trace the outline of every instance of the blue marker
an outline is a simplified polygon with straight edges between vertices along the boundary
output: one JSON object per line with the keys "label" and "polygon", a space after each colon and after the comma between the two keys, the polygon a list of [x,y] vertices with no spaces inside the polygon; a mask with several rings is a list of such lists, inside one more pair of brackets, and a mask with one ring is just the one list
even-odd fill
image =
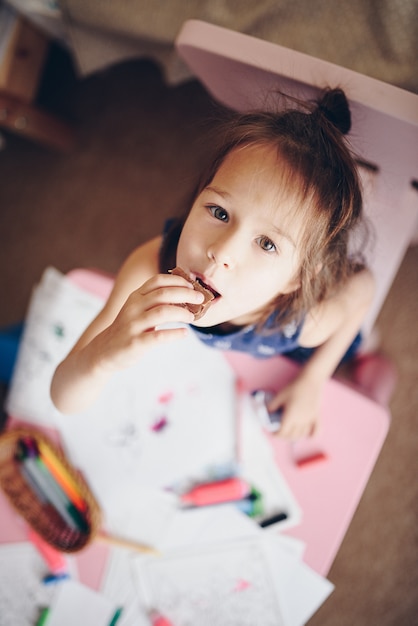
{"label": "blue marker", "polygon": [[235,504],[239,510],[246,514],[250,517],[257,517],[263,514],[263,500],[261,492],[252,487],[250,494],[246,497],[242,499],[235,502]]}
{"label": "blue marker", "polygon": [[42,582],[47,585],[55,584],[61,582],[70,578],[69,574],[67,573],[58,573],[56,574],[51,574],[47,575],[44,577]]}

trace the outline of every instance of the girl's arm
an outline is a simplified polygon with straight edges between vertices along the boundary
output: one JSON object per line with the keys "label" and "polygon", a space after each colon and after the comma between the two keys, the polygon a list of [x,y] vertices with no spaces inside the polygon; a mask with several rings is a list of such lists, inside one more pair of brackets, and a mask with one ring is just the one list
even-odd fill
{"label": "girl's arm", "polygon": [[102,310],[85,331],[66,358],[57,367],[51,385],[51,397],[56,407],[63,413],[73,413],[81,411],[91,405],[114,372],[132,366],[144,352],[157,343],[184,336],[185,328],[157,329],[158,326],[171,322],[190,324],[195,317],[185,307],[175,306],[185,302],[200,304],[204,296],[193,289],[192,285],[181,277],[169,274],[158,274],[158,256],[161,240],[157,238],[136,249],[123,265],[116,279],[111,295]]}
{"label": "girl's arm", "polygon": [[318,347],[292,383],[278,393],[271,403],[269,409],[275,409],[281,406],[284,408],[283,421],[279,434],[284,437],[295,439],[311,435],[318,428],[323,388],[326,381],[334,372],[359,330],[372,301],[374,293],[374,281],[371,273],[366,269],[350,277],[346,287],[333,298],[321,304],[308,316],[300,337],[300,342],[303,347]]}

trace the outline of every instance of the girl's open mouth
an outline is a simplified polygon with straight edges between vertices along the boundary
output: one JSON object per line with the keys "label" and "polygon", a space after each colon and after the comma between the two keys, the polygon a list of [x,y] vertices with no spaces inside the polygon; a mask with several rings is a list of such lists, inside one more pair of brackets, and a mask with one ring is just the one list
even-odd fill
{"label": "girl's open mouth", "polygon": [[197,277],[196,276],[196,281],[203,287],[212,293],[215,299],[219,298],[222,295],[218,292],[213,288],[202,280],[201,278]]}

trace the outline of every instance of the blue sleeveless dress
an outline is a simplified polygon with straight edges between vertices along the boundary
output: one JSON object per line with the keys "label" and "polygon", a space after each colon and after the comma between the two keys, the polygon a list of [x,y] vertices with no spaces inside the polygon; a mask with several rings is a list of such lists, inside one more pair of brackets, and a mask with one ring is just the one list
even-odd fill
{"label": "blue sleeveless dress", "polygon": [[[258,329],[253,325],[247,326],[226,334],[219,334],[205,331],[191,324],[190,327],[201,341],[208,346],[225,351],[230,350],[241,351],[257,358],[269,358],[275,356],[282,355],[302,364],[306,362],[317,348],[307,348],[299,345],[299,338],[304,323],[297,324],[292,322],[279,329],[271,330],[272,320],[270,316],[265,325],[265,329]],[[354,357],[362,341],[362,334],[358,333],[340,363],[346,362]]]}
{"label": "blue sleeveless dress", "polygon": [[206,345],[222,350],[229,350],[242,351],[255,357],[260,358],[267,358],[278,355],[285,354],[292,352],[300,347],[298,341],[303,324],[298,325],[294,323],[289,323],[282,329],[272,329],[272,318],[269,318],[266,323],[264,329],[257,328],[253,325],[238,328],[237,330],[226,334],[215,334],[215,332],[205,331],[195,326],[191,325],[191,327],[199,339]]}

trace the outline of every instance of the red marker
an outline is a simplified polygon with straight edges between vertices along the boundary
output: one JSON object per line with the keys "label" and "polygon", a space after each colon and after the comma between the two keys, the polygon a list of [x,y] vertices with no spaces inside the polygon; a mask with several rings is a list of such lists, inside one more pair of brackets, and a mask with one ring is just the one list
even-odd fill
{"label": "red marker", "polygon": [[173,626],[172,622],[167,619],[166,617],[162,616],[159,612],[155,610],[151,610],[148,615],[151,621],[152,626]]}
{"label": "red marker", "polygon": [[323,452],[316,452],[306,456],[298,459],[297,458],[295,462],[298,467],[302,467],[319,461],[323,461],[328,459],[327,455]]}
{"label": "red marker", "polygon": [[206,506],[214,504],[218,504],[231,501],[240,500],[250,493],[250,487],[246,482],[238,478],[233,478],[197,486],[187,493],[181,496],[181,503],[194,506]]}

